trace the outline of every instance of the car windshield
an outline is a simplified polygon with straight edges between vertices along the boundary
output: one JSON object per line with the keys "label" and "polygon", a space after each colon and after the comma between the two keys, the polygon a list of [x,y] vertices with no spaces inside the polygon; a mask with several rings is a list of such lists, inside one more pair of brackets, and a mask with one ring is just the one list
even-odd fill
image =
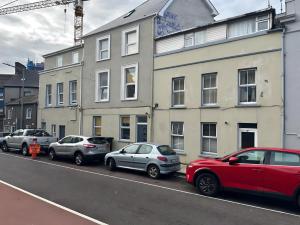
{"label": "car windshield", "polygon": [[26,132],[26,136],[30,136],[41,137],[48,137],[52,136],[50,134],[43,130],[29,130]]}
{"label": "car windshield", "polygon": [[176,153],[171,147],[167,145],[165,145],[161,146],[157,147],[157,148],[162,155],[176,155]]}
{"label": "car windshield", "polygon": [[107,144],[108,143],[105,139],[97,137],[95,137],[87,139],[88,142],[92,144]]}

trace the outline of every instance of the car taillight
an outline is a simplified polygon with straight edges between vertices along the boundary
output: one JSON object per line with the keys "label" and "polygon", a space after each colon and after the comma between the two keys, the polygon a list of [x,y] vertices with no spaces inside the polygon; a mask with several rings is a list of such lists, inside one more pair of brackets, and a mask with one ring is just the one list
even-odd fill
{"label": "car taillight", "polygon": [[86,148],[96,148],[96,145],[92,144],[84,144],[83,146]]}
{"label": "car taillight", "polygon": [[157,159],[161,161],[167,162],[168,161],[167,157],[162,156],[158,156]]}

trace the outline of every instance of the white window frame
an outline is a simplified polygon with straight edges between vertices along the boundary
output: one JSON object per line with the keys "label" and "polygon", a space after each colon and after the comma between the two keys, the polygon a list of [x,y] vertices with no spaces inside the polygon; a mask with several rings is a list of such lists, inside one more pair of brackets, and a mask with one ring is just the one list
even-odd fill
{"label": "white window frame", "polygon": [[[185,93],[186,89],[185,87],[186,83],[185,81],[185,77],[175,77],[173,78],[172,79],[172,100],[171,98],[172,102],[172,107],[185,107]],[[184,94],[184,104],[175,104],[174,99],[175,99],[174,96],[175,93],[180,93],[183,92]],[[175,80],[177,80],[181,79],[179,80],[183,79],[184,81],[184,89],[182,90],[174,90],[175,84]]]}
{"label": "white window frame", "polygon": [[[47,84],[46,87],[46,106],[48,107],[52,105],[52,86],[51,84]],[[49,100],[50,98],[50,102]]]}
{"label": "white window frame", "polygon": [[72,63],[74,64],[78,64],[80,60],[79,59],[79,52],[77,51],[75,52],[73,52],[72,55]]}
{"label": "white window frame", "polygon": [[[125,30],[123,31],[122,32],[122,56],[127,56],[135,54],[138,54],[139,52],[139,38],[140,40],[139,33],[139,25]],[[128,54],[128,49],[127,38],[127,34],[133,32],[134,32],[135,30],[137,39],[135,43],[137,46],[137,51],[132,53]],[[129,44],[132,45],[134,44]]]}
{"label": "white window frame", "polygon": [[31,108],[27,108],[26,111],[26,119],[32,119],[32,108],[30,107]]}
{"label": "white window frame", "polygon": [[53,137],[57,137],[56,126],[57,125],[53,124],[51,126],[51,134]]}
{"label": "white window frame", "polygon": [[[217,77],[218,79],[217,73],[210,73],[206,74],[202,74],[202,95],[201,93],[202,97],[201,97],[202,99],[202,106],[216,106],[218,103],[218,82]],[[217,99],[216,103],[204,103],[204,91],[208,91],[210,90],[216,90],[217,92]],[[212,76],[212,75],[216,77],[216,86],[214,87],[205,88],[204,85],[204,77],[207,76]]]}
{"label": "white window frame", "polygon": [[[139,68],[138,63],[135,64],[122,66],[121,76],[121,100],[128,101],[137,100],[138,98],[138,82]],[[126,69],[130,69],[128,68],[135,68],[135,74],[136,76],[135,83],[126,83]],[[127,95],[127,86],[132,85],[134,84],[135,86],[135,96],[131,98],[129,98],[125,95]]]}
{"label": "white window frame", "polygon": [[[130,124],[131,126],[130,122],[131,124],[131,119],[129,115],[124,115],[120,116],[120,121],[119,125],[120,127],[120,131],[119,131],[120,133],[119,138],[121,141],[125,141],[127,142],[131,140],[131,128]],[[129,139],[123,139],[122,136],[122,129],[129,129],[130,136]],[[129,126],[122,126],[122,118],[125,118],[123,117],[128,117],[129,119]]]}
{"label": "white window frame", "polygon": [[[110,35],[106,35],[101,37],[96,40],[97,41],[96,44],[97,48],[96,55],[96,61],[103,61],[108,60],[110,59],[111,45],[111,39]],[[108,41],[108,49],[100,49],[101,46],[100,43],[102,41],[107,39]],[[108,51],[108,57],[106,58],[101,58],[101,52],[105,52],[103,51]]]}
{"label": "white window frame", "polygon": [[[195,33],[187,33],[189,34],[185,34],[184,37],[184,46],[185,48],[194,46],[195,44]],[[191,45],[187,45],[186,42],[187,44],[187,40],[188,40],[191,39],[191,43],[192,41]]]}
{"label": "white window frame", "polygon": [[[260,32],[262,31],[269,30],[270,28],[270,15],[268,14],[269,15],[264,15],[256,17],[256,32]],[[267,20],[268,24],[268,25],[267,29],[263,30],[258,30],[258,24],[262,22],[266,22]],[[265,19],[260,19],[261,17],[265,17],[264,16],[268,17]]]}
{"label": "white window frame", "polygon": [[[201,123],[201,150],[203,147],[202,148],[203,144],[203,139],[213,139],[217,140],[217,146],[218,144],[218,134],[217,123],[211,122],[203,122],[205,123]],[[204,125],[215,125],[216,127],[216,136],[204,136]],[[209,151],[210,152],[205,151],[201,151],[201,154],[206,155],[218,155],[218,145],[217,147],[217,153]],[[211,146],[209,146],[210,151],[211,150]]]}
{"label": "white window frame", "polygon": [[[178,121],[172,121],[171,124],[171,146],[173,149],[173,137],[178,137],[183,138],[183,148],[184,148],[184,144],[185,140],[184,136],[185,130],[184,126],[184,122]],[[182,129],[182,135],[180,134],[174,134],[173,131],[173,124],[176,124],[174,123],[178,123],[182,124],[183,128]],[[175,151],[183,153],[181,152],[184,152],[184,149],[177,149],[174,148]]]}
{"label": "white window frame", "polygon": [[[96,131],[95,133],[96,128],[101,128],[101,135],[99,136],[102,136],[102,130],[103,124],[102,126],[103,122],[102,118],[103,120],[102,116],[93,116],[93,136],[96,136]],[[96,121],[96,118],[100,118],[101,120],[101,125],[100,126],[96,126],[96,122],[95,124]]]}
{"label": "white window frame", "polygon": [[242,133],[254,133],[254,137],[255,139],[254,144],[255,146],[253,147],[258,147],[258,134],[257,136],[258,129],[256,128],[239,128],[239,149],[242,149]]}
{"label": "white window frame", "polygon": [[[69,104],[72,105],[77,105],[77,87],[78,83],[77,80],[71,80],[73,81],[69,81]],[[75,83],[76,83],[76,88],[74,91],[72,88],[72,84]],[[76,99],[73,99],[72,97],[73,95],[71,94],[76,94]]]}
{"label": "white window frame", "polygon": [[56,57],[56,66],[58,67],[62,67],[63,65],[63,57],[64,56],[60,55]]}
{"label": "white window frame", "polygon": [[[57,105],[60,106],[64,104],[64,83],[57,83]],[[60,101],[60,96],[62,96],[62,101]],[[60,90],[60,87],[62,87],[62,90]]]}
{"label": "white window frame", "polygon": [[[242,69],[238,70],[238,99],[239,105],[253,105],[257,104],[257,86],[256,81],[257,69],[255,68],[249,68],[247,69]],[[245,88],[243,87],[247,87],[247,89],[250,87],[256,87],[256,101],[254,102],[241,102],[241,88]],[[246,71],[247,71],[247,75],[249,71],[250,70],[254,70],[255,72],[255,84],[241,84],[241,72]]]}
{"label": "white window frame", "polygon": [[[95,96],[95,102],[109,102],[110,96],[110,70],[108,69],[104,70],[100,70],[96,72],[96,79]],[[103,73],[107,73],[108,78],[108,82],[107,86],[100,86],[100,74]],[[101,99],[101,93],[100,89],[103,88],[107,88],[107,98],[105,99]]]}

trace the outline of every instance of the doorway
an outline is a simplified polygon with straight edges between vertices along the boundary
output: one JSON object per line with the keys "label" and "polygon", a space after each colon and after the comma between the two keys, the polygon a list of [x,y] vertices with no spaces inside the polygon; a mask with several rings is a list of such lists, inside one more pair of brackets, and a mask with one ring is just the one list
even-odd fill
{"label": "doorway", "polygon": [[147,131],[148,127],[147,120],[147,116],[137,116],[137,142],[147,142],[147,136],[148,132]]}
{"label": "doorway", "polygon": [[257,124],[239,124],[239,147],[240,149],[244,149],[248,148],[257,147]]}

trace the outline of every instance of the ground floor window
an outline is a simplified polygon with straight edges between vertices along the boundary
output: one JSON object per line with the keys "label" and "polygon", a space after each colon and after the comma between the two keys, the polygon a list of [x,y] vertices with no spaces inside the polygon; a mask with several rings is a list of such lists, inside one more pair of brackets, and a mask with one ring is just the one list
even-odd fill
{"label": "ground floor window", "polygon": [[123,140],[130,140],[130,116],[121,116],[120,119],[120,139]]}
{"label": "ground floor window", "polygon": [[184,151],[184,123],[182,122],[172,122],[171,125],[171,145],[173,149],[180,151]]}
{"label": "ground floor window", "polygon": [[46,131],[46,122],[42,122],[41,125],[41,129]]}
{"label": "ground floor window", "polygon": [[54,137],[56,137],[57,133],[56,132],[56,125],[54,124],[52,125],[51,126],[51,135]]}
{"label": "ground floor window", "polygon": [[148,128],[147,123],[147,118],[148,120],[147,116],[137,116],[137,142],[147,142],[147,126]]}
{"label": "ground floor window", "polygon": [[202,153],[207,154],[217,154],[217,124],[215,123],[202,123]]}
{"label": "ground floor window", "polygon": [[93,119],[93,135],[96,136],[102,136],[102,117],[100,116],[95,116]]}

